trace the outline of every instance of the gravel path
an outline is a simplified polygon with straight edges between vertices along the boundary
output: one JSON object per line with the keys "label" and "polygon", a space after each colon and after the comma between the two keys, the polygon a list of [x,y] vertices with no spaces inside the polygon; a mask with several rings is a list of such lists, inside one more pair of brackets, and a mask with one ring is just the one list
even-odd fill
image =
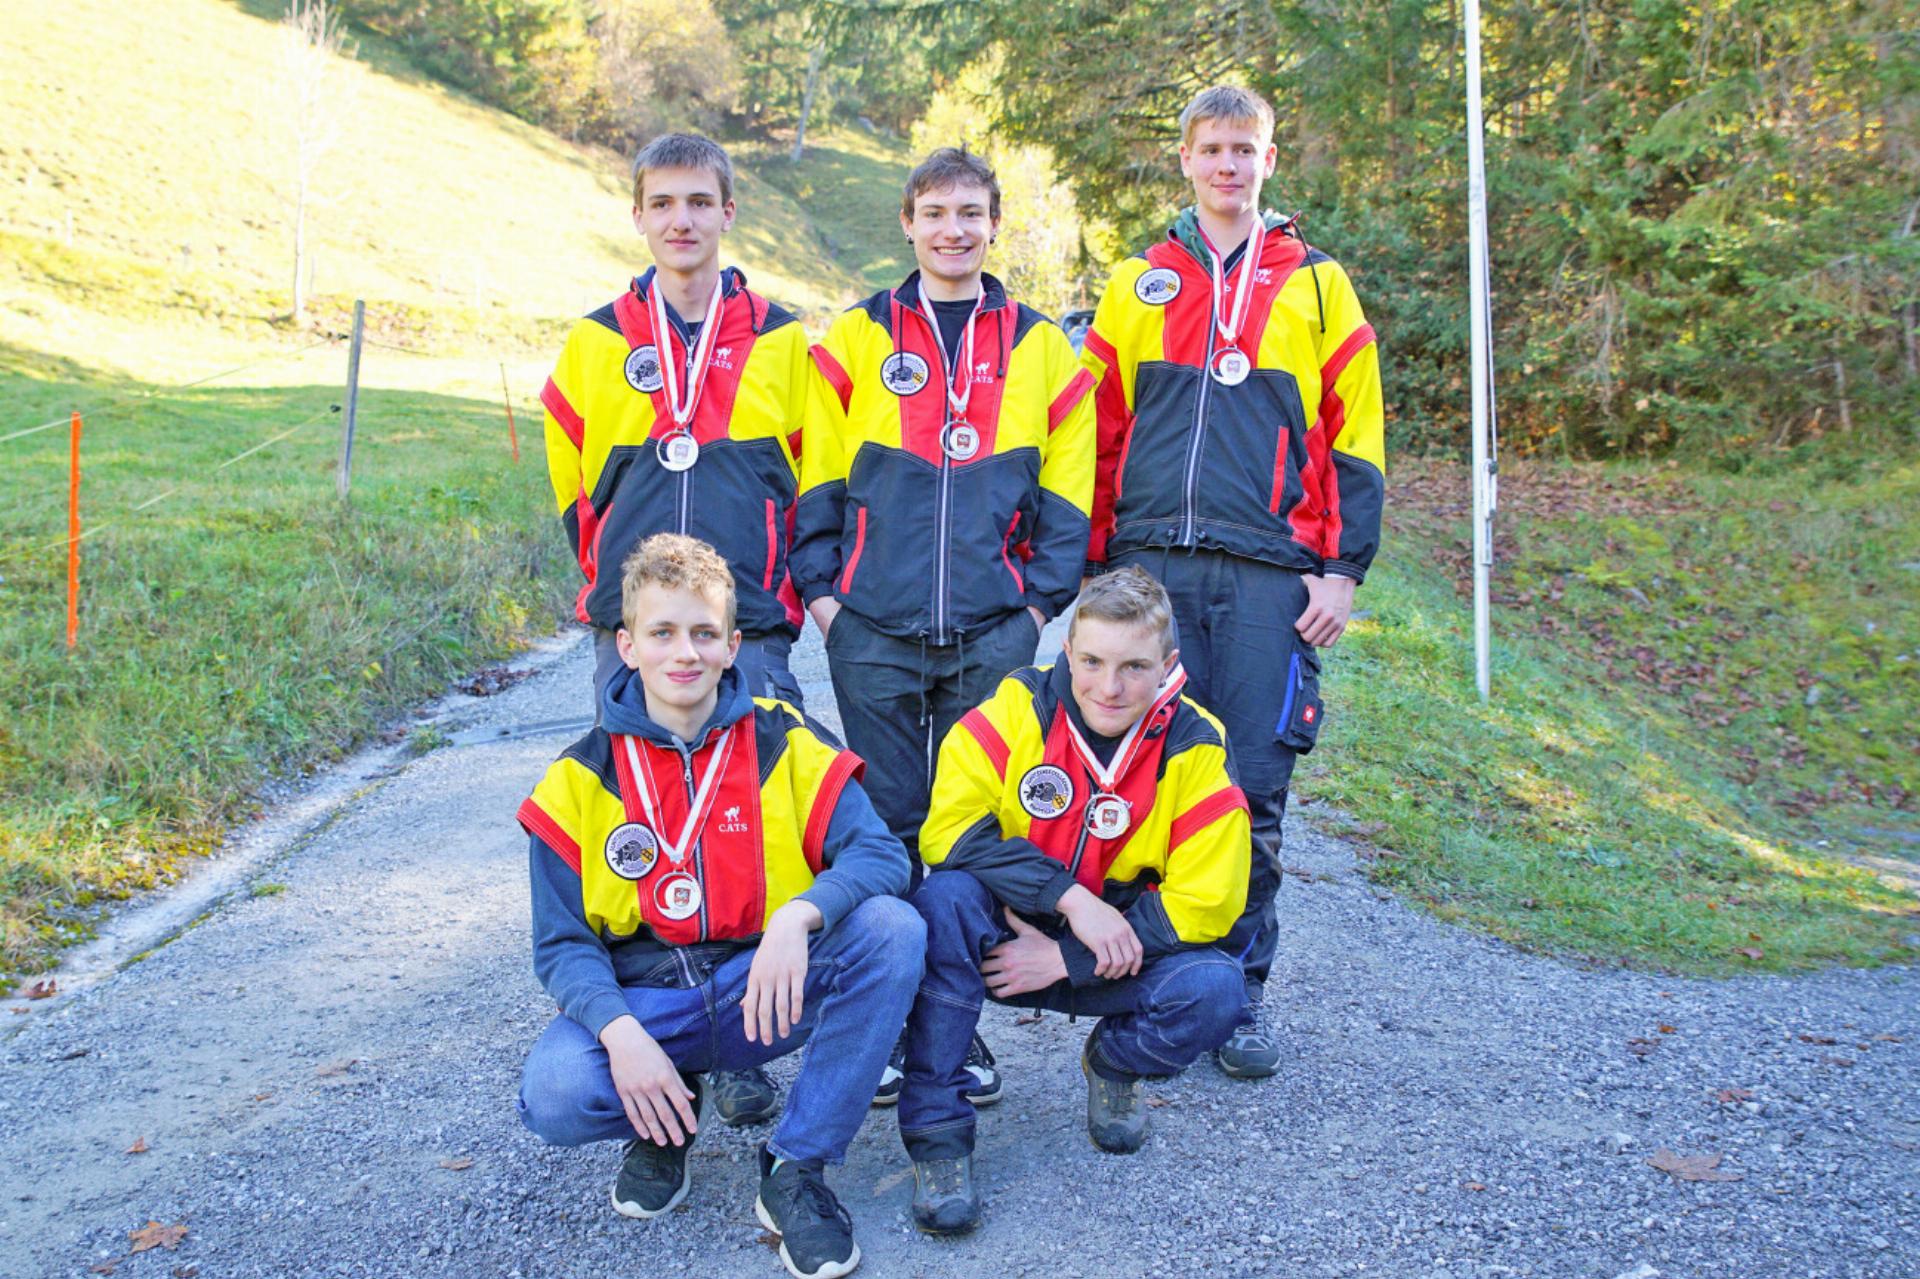
{"label": "gravel path", "polygon": [[[1268,1006],[1294,1057],[1275,1081],[1234,1083],[1206,1064],[1157,1087],[1149,1147],[1131,1159],[1100,1155],[1085,1138],[1077,1048],[1086,1028],[1053,1014],[1027,1026],[992,1008],[983,1025],[1009,1079],[1005,1101],[984,1115],[978,1157],[988,1221],[971,1240],[929,1241],[908,1226],[909,1176],[890,1112],[874,1112],[833,1182],[855,1217],[868,1276],[1028,1275],[1547,1276],[1920,1277],[1920,981],[1910,969],[1710,982],[1567,967],[1437,923],[1370,889],[1341,845],[1292,820],[1286,861],[1312,874],[1285,887],[1280,973]],[[752,1218],[754,1133],[710,1125],[699,1138],[688,1206],[655,1224],[625,1221],[605,1205],[618,1149],[546,1149],[520,1127],[511,1110],[522,1055],[552,1011],[529,971],[523,840],[510,815],[566,736],[486,741],[460,732],[454,745],[408,763],[257,873],[284,891],[236,899],[100,986],[3,1024],[0,1048],[0,1276],[84,1275],[117,1257],[121,1277],[782,1275]],[[535,724],[584,709],[585,645],[538,676],[464,713],[470,729]],[[1658,1150],[1718,1156],[1736,1180],[1683,1182],[1647,1164]],[[183,1243],[128,1257],[129,1233],[151,1221],[188,1227]],[[795,661],[818,710],[831,710],[817,643]]]}

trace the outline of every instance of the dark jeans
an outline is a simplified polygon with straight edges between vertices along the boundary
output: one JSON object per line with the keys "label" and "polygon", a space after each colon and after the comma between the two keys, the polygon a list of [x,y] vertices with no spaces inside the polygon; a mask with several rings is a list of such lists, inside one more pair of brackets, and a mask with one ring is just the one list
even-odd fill
{"label": "dark jeans", "polygon": [[1220,947],[1240,956],[1254,1006],[1271,969],[1277,943],[1277,919],[1274,902],[1281,880],[1282,824],[1296,753],[1276,738],[1276,726],[1286,702],[1285,671],[1298,637],[1293,625],[1307,606],[1307,592],[1300,572],[1219,551],[1162,549],[1125,551],[1109,567],[1137,564],[1164,584],[1171,598],[1182,664],[1189,678],[1185,694],[1217,716],[1227,730],[1231,766],[1248,800],[1253,838],[1253,861],[1246,912]]}
{"label": "dark jeans", "polygon": [[[961,716],[988,698],[1008,672],[1032,663],[1039,633],[1030,614],[1022,608],[978,634],[945,646],[881,633],[854,611],[843,608],[833,621],[825,643],[835,695],[848,747],[867,762],[863,785],[881,818],[912,854],[917,854],[918,835],[926,817],[938,746]],[[912,857],[916,884],[922,871],[917,855]]]}
{"label": "dark jeans", "polygon": [[[752,696],[780,698],[804,713],[803,691],[788,667],[792,642],[786,635],[767,634],[756,636],[743,636],[735,662]],[[595,627],[593,631],[595,650],[595,669],[593,677],[593,705],[598,723],[601,691],[622,663],[616,646],[616,631]]]}
{"label": "dark jeans", "polygon": [[[800,1025],[772,1047],[746,1040],[740,1008],[755,950],[743,950],[713,968],[697,962],[697,948],[686,949],[700,983],[692,987],[632,986],[624,989],[630,1011],[682,1071],[747,1070],[811,1043],[769,1148],[779,1157],[839,1163],[863,1121],[922,972],[925,929],[917,912],[897,897],[869,898],[811,944]],[[636,1137],[612,1083],[607,1052],[590,1031],[562,1015],[543,1032],[525,1063],[518,1110],[527,1127],[546,1141],[564,1146]],[[678,965],[677,957],[662,965],[663,981]]]}
{"label": "dark jeans", "polygon": [[[974,1109],[964,1094],[975,1081],[964,1063],[987,992],[979,967],[987,950],[1013,935],[1005,923],[1000,904],[979,880],[963,870],[930,872],[911,900],[927,927],[926,971],[908,1017],[905,1077],[898,1107],[903,1143],[914,1160],[960,1157],[974,1147]],[[995,1002],[1099,1017],[1093,1050],[1107,1071],[1139,1077],[1172,1075],[1221,1043],[1245,1015],[1245,990],[1240,964],[1222,950],[1206,947],[1152,957],[1136,976],[1075,988],[1065,981],[1038,991]]]}

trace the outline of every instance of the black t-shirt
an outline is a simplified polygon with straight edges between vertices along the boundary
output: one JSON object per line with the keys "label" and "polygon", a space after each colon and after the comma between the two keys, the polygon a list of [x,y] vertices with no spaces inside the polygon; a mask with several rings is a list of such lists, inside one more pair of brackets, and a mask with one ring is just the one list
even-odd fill
{"label": "black t-shirt", "polygon": [[957,365],[961,342],[976,305],[976,298],[957,301],[931,301],[936,328],[941,338],[949,370]]}

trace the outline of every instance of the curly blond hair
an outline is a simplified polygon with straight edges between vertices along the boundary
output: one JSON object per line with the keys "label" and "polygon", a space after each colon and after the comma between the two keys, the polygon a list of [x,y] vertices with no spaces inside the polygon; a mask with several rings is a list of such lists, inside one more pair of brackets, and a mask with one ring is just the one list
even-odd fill
{"label": "curly blond hair", "polygon": [[661,533],[646,538],[634,548],[622,565],[623,620],[629,632],[637,629],[638,620],[633,612],[640,589],[648,585],[692,592],[722,604],[726,628],[730,633],[735,627],[737,603],[732,574],[722,556],[708,543],[683,534]]}

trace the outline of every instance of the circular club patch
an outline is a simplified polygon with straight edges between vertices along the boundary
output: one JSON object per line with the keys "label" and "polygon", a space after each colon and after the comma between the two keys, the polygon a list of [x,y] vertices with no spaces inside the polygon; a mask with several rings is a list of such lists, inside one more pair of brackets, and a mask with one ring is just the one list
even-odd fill
{"label": "circular club patch", "polygon": [[1170,268],[1160,267],[1147,270],[1136,280],[1135,291],[1140,300],[1149,305],[1163,306],[1172,301],[1181,290],[1181,281],[1177,272]]}
{"label": "circular club patch", "polygon": [[901,397],[916,394],[928,384],[930,374],[929,365],[925,359],[912,352],[895,352],[883,362],[880,375],[883,384],[889,391]]}
{"label": "circular club patch", "polygon": [[1053,765],[1042,764],[1032,768],[1023,775],[1019,784],[1019,798],[1023,810],[1035,819],[1048,819],[1056,817],[1066,811],[1073,799],[1073,784],[1064,769]]}
{"label": "circular club patch", "polygon": [[624,363],[624,375],[630,386],[642,393],[651,394],[660,390],[663,385],[663,381],[659,357],[655,346],[647,345],[632,349]]}
{"label": "circular club patch", "polygon": [[659,854],[659,844],[656,835],[647,826],[636,823],[625,823],[614,829],[607,838],[604,851],[608,866],[616,875],[628,880],[637,880],[648,874],[654,866]]}

